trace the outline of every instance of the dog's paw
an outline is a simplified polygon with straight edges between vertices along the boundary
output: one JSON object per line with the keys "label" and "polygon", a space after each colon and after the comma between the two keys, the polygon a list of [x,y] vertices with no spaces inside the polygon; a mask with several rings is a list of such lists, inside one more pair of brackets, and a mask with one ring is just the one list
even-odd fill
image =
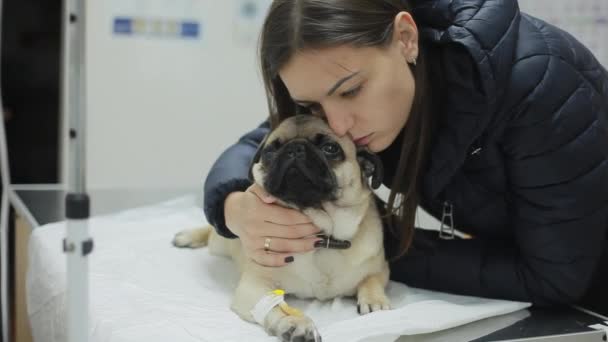
{"label": "dog's paw", "polygon": [[180,232],[175,235],[172,242],[175,247],[186,248],[198,248],[203,247],[207,245],[207,237],[208,233],[202,229],[194,229],[192,230],[185,230]]}
{"label": "dog's paw", "polygon": [[358,301],[357,309],[358,313],[362,315],[377,311],[384,310],[391,310],[389,299],[383,294],[377,294],[374,296],[359,296]]}
{"label": "dog's paw", "polygon": [[322,340],[314,324],[311,319],[305,316],[284,316],[278,323],[275,332],[280,341],[285,342],[318,342]]}

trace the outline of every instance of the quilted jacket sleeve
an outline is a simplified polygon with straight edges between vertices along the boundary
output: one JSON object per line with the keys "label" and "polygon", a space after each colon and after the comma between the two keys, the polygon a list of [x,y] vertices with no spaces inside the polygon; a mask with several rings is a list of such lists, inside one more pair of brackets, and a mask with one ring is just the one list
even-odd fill
{"label": "quilted jacket sleeve", "polygon": [[[521,287],[519,292],[535,301],[544,301],[572,303],[579,299],[586,290],[606,242],[606,230],[608,226],[608,116],[608,73],[592,57],[587,50],[577,46],[578,56],[571,59],[549,54],[529,56],[519,61],[514,68],[513,97],[518,92],[525,94],[517,109],[518,114],[507,127],[503,145],[506,158],[506,170],[510,187],[512,222],[515,233],[517,248],[514,252],[511,274]],[[535,79],[533,70],[545,70],[540,78]],[[572,40],[572,46],[579,44]]]}
{"label": "quilted jacket sleeve", "polygon": [[250,164],[258,146],[269,131],[270,123],[266,121],[257,128],[241,137],[237,143],[231,146],[221,154],[212,167],[206,179],[204,186],[204,211],[208,222],[215,227],[216,231],[222,236],[229,238],[237,238],[225,225],[224,210],[224,201],[229,194],[236,191],[243,191],[251,185],[248,175]]}

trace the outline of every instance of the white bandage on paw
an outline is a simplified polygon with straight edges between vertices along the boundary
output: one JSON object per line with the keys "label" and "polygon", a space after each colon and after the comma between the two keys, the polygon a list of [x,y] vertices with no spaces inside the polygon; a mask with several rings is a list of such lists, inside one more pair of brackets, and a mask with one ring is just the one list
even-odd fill
{"label": "white bandage on paw", "polygon": [[254,318],[260,325],[264,325],[264,321],[269,312],[276,306],[283,302],[284,302],[284,291],[280,290],[275,290],[260,299],[260,300],[250,312]]}
{"label": "white bandage on paw", "polygon": [[289,306],[284,300],[284,296],[285,292],[280,289],[275,289],[261,299],[250,312],[253,316],[256,321],[261,325],[263,325],[265,319],[268,314],[275,306],[279,306],[283,313],[290,316],[302,317],[303,313],[299,310],[295,308]]}

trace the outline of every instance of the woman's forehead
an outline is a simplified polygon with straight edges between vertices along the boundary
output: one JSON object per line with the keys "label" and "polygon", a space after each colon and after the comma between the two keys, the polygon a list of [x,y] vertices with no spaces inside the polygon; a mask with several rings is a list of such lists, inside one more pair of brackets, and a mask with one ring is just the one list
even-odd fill
{"label": "woman's forehead", "polygon": [[279,72],[281,78],[289,90],[293,98],[305,100],[309,96],[314,94],[306,94],[310,92],[328,91],[336,81],[352,74],[356,72],[360,72],[367,67],[374,52],[372,48],[354,48],[347,46],[300,51],[293,56]]}
{"label": "woman's forehead", "polygon": [[316,69],[333,75],[339,77],[346,73],[352,72],[354,68],[359,68],[373,57],[374,53],[377,48],[355,48],[348,46],[339,46],[330,48],[316,49],[308,49],[299,51],[292,56],[286,64],[280,69],[279,73],[288,73],[293,69],[305,68]]}

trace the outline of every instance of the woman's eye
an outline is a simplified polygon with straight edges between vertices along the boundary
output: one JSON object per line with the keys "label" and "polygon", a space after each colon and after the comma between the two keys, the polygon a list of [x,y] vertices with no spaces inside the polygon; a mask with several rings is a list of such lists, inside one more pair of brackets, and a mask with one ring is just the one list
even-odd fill
{"label": "woman's eye", "polygon": [[329,155],[333,155],[339,152],[339,147],[334,143],[329,143],[322,146],[322,150],[325,154]]}
{"label": "woman's eye", "polygon": [[341,96],[345,98],[350,98],[354,97],[359,93],[362,88],[362,86],[358,86],[354,88],[345,92],[341,93]]}
{"label": "woman's eye", "polygon": [[322,108],[320,104],[312,104],[307,107],[312,113],[320,113],[322,110]]}
{"label": "woman's eye", "polygon": [[319,103],[315,103],[305,104],[296,103],[297,109],[296,109],[299,114],[310,114],[317,115],[322,113],[322,107]]}
{"label": "woman's eye", "polygon": [[312,115],[314,116],[323,117],[324,115],[322,106],[319,104],[310,104],[312,105],[305,106],[303,107],[307,113]]}

